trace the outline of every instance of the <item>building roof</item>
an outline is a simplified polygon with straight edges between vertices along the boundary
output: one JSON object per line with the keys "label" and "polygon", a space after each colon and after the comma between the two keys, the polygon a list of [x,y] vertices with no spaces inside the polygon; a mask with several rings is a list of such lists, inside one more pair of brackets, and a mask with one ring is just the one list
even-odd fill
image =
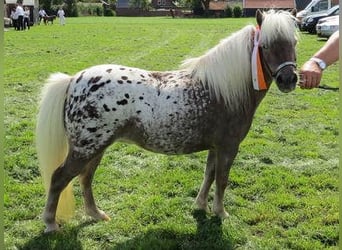
{"label": "building roof", "polygon": [[[34,6],[34,0],[23,0],[23,5],[26,6]],[[17,2],[17,0],[5,0],[5,4],[16,4]]]}
{"label": "building roof", "polygon": [[243,3],[243,8],[255,9],[258,8],[264,9],[271,8],[295,8],[295,0],[252,0],[244,0]]}
{"label": "building roof", "polygon": [[228,4],[228,2],[226,1],[210,1],[209,4],[209,10],[225,10]]}

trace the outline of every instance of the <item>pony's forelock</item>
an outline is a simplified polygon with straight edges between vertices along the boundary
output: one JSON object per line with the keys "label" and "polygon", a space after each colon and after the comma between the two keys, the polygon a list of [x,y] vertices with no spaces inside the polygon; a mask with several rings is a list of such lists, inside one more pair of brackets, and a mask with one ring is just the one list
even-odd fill
{"label": "pony's forelock", "polygon": [[263,12],[264,18],[261,27],[261,42],[266,44],[270,44],[272,43],[281,36],[284,39],[289,41],[293,43],[298,39],[298,34],[295,23],[296,18],[288,11],[280,11],[271,10]]}

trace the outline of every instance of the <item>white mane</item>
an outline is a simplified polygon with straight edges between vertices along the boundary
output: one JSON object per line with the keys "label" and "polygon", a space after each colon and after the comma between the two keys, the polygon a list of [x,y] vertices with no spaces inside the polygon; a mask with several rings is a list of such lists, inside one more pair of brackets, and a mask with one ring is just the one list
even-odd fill
{"label": "white mane", "polygon": [[[200,81],[203,84],[207,84],[210,91],[219,101],[221,97],[230,109],[236,109],[247,100],[252,82],[251,71],[251,55],[253,43],[255,27],[251,25],[247,26],[226,38],[221,40],[219,44],[208,51],[200,57],[189,59],[183,62],[182,67],[190,72],[193,78]],[[282,12],[269,11],[263,14],[265,18],[262,24],[261,31],[263,42],[270,43],[280,36],[286,39],[294,40],[295,27],[293,17],[287,12]]]}

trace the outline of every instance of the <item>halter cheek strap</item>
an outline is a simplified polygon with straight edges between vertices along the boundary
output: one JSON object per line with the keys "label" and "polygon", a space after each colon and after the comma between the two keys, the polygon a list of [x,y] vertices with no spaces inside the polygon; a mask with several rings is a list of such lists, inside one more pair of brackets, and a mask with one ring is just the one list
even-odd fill
{"label": "halter cheek strap", "polygon": [[259,50],[260,36],[260,30],[259,26],[257,26],[255,31],[254,38],[254,45],[253,49],[251,62],[252,70],[252,74],[253,86],[255,90],[265,90],[267,89],[267,85],[264,76],[261,62]]}

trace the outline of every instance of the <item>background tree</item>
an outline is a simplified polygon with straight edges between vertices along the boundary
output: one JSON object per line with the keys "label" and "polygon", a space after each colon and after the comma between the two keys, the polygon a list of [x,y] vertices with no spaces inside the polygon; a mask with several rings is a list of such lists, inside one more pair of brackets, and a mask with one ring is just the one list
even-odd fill
{"label": "background tree", "polygon": [[193,10],[193,14],[195,15],[202,16],[204,14],[204,10],[201,2],[203,0],[191,0],[191,9]]}
{"label": "background tree", "polygon": [[149,0],[130,0],[129,3],[130,7],[140,8],[144,10],[148,10],[151,6],[151,1]]}
{"label": "background tree", "polygon": [[78,16],[77,1],[78,0],[65,0],[65,8],[64,8],[66,16],[72,17],[76,17]]}

